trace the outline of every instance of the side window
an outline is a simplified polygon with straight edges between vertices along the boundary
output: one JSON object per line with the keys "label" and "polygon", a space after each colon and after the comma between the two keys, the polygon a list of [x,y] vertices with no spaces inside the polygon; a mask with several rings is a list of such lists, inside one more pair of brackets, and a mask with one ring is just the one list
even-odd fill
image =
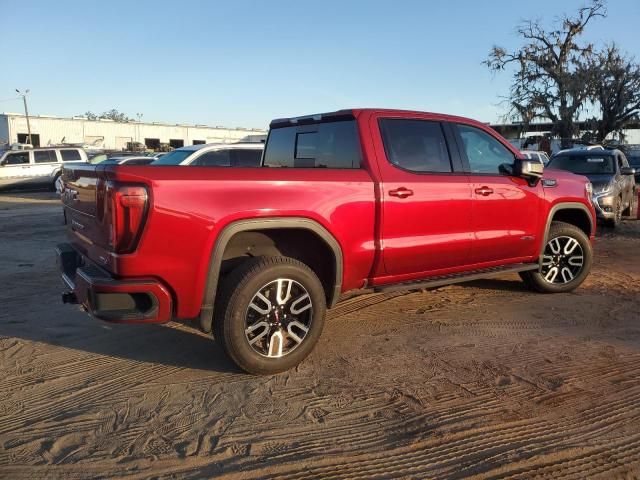
{"label": "side window", "polygon": [[262,150],[258,149],[234,149],[230,151],[230,156],[231,166],[236,167],[259,167],[261,162]]}
{"label": "side window", "polygon": [[19,153],[13,153],[6,156],[5,163],[6,165],[10,165],[29,164],[29,152],[21,152]]}
{"label": "side window", "polygon": [[270,131],[264,155],[264,165],[268,167],[319,168],[360,168],[361,152],[357,128],[354,120],[313,124],[309,125],[275,128]]}
{"label": "side window", "polygon": [[34,158],[34,163],[50,163],[57,162],[57,158],[56,154],[54,150],[33,150]]}
{"label": "side window", "polygon": [[220,150],[218,151],[212,151],[204,154],[194,161],[192,165],[201,166],[231,166],[230,159],[229,150]]}
{"label": "side window", "polygon": [[515,159],[511,151],[507,149],[504,145],[492,136],[480,129],[462,124],[455,125],[463,142],[463,149],[468,160],[471,173],[492,174],[500,174],[500,165],[505,163],[512,165]]}
{"label": "side window", "polygon": [[81,160],[81,156],[79,151],[77,150],[60,150],[61,156],[63,161],[79,161]]}
{"label": "side window", "polygon": [[387,158],[391,163],[403,169],[415,172],[448,173],[453,171],[441,123],[432,121],[399,119],[381,119],[379,123],[381,130],[384,146]]}

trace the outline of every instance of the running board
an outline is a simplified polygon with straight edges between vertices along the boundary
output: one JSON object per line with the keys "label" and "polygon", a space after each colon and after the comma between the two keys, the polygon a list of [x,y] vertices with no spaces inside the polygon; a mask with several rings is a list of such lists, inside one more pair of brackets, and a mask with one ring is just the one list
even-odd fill
{"label": "running board", "polygon": [[388,292],[428,288],[433,288],[452,284],[484,279],[503,274],[516,273],[526,271],[537,270],[540,264],[534,263],[526,263],[528,264],[519,263],[502,266],[476,270],[453,274],[432,277],[428,279],[423,279],[416,281],[390,284],[388,285],[382,285],[374,287],[374,292]]}

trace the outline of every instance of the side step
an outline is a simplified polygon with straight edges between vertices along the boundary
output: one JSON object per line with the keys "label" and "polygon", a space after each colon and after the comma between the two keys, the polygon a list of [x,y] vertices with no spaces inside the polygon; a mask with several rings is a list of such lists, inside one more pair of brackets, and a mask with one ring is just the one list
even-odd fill
{"label": "side step", "polygon": [[386,285],[382,285],[374,287],[374,292],[388,292],[428,288],[433,288],[446,285],[483,279],[503,274],[516,273],[526,271],[536,270],[540,267],[538,263],[520,263],[518,264],[511,264],[502,266],[476,270],[453,274],[432,277],[411,282],[397,283]]}

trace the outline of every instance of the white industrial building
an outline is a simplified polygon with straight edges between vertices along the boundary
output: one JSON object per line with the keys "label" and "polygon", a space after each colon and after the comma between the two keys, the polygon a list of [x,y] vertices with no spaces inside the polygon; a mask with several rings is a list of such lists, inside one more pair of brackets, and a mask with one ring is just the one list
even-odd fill
{"label": "white industrial building", "polygon": [[[153,150],[159,148],[161,144],[168,144],[174,148],[196,144],[211,143],[262,142],[266,137],[266,131],[257,129],[214,127],[203,125],[190,125],[140,122],[134,121],[123,123],[105,119],[91,120],[84,117],[63,118],[43,115],[29,116],[31,142],[34,147],[62,144],[85,144],[108,150],[125,150],[128,142],[140,142]],[[28,130],[26,118],[23,114],[4,113],[0,115],[0,143],[27,143]]]}

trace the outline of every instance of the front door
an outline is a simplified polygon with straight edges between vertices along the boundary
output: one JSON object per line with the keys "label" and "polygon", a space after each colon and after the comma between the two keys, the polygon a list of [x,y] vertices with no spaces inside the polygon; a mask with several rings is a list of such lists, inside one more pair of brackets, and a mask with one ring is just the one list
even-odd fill
{"label": "front door", "polygon": [[491,263],[515,263],[534,256],[541,241],[538,225],[542,198],[542,186],[540,182],[531,187],[525,179],[511,175],[505,165],[514,166],[515,154],[504,144],[491,134],[478,127],[462,124],[454,124],[461,153],[472,186],[473,202],[473,228],[475,236],[472,249],[471,259],[474,264]]}
{"label": "front door", "polygon": [[371,126],[381,178],[381,225],[380,236],[384,269],[389,281],[416,278],[452,268],[458,269],[468,263],[472,241],[471,218],[472,198],[467,175],[461,172],[459,157],[451,155],[453,138],[439,121],[422,118],[378,118],[373,116]]}
{"label": "front door", "polygon": [[7,154],[0,165],[0,186],[18,186],[29,183],[32,165],[30,162],[30,151],[15,151]]}

